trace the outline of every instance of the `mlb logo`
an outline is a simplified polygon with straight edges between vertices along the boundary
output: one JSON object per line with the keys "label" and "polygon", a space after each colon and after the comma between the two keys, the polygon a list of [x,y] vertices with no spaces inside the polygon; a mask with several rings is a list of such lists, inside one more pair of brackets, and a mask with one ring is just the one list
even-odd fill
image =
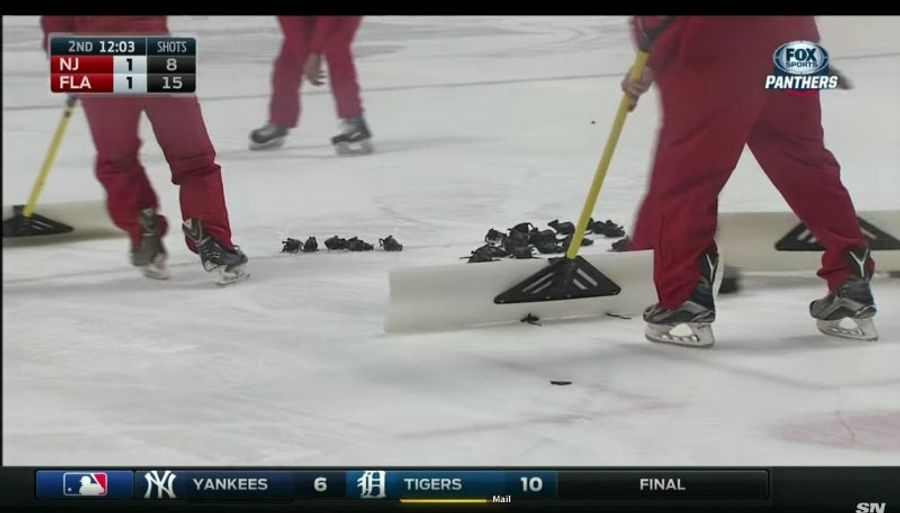
{"label": "mlb logo", "polygon": [[101,497],[106,496],[108,489],[108,477],[106,473],[74,472],[68,472],[63,474],[64,487],[63,490],[65,496],[72,496]]}

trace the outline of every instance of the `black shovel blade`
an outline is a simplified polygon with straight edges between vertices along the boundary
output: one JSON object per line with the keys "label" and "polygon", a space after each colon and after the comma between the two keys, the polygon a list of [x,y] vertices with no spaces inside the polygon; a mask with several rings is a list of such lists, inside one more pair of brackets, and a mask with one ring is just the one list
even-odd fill
{"label": "black shovel blade", "polygon": [[7,219],[3,220],[3,238],[37,236],[62,234],[72,232],[74,228],[65,224],[34,213],[29,218],[23,215],[24,205],[15,205],[13,208],[14,212],[12,217]]}
{"label": "black shovel blade", "polygon": [[583,258],[579,256],[572,260],[565,258],[552,259],[550,265],[494,298],[495,304],[506,304],[563,300],[608,296],[620,294],[621,289],[618,285]]}

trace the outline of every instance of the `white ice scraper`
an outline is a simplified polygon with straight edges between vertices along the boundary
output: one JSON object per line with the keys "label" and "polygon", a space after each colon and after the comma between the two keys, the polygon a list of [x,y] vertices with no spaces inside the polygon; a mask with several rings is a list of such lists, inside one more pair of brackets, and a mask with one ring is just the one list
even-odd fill
{"label": "white ice scraper", "polygon": [[[728,212],[719,214],[717,244],[729,256],[727,264],[746,272],[814,272],[820,268],[823,248],[811,231],[791,212]],[[900,272],[900,210],[879,210],[875,211],[861,211],[857,214],[878,272]]]}
{"label": "white ice scraper", "polygon": [[[588,225],[630,106],[630,99],[623,95],[578,222],[564,258],[545,260],[525,260],[490,262],[395,270],[390,275],[390,303],[385,326],[386,331],[421,331],[460,328],[488,324],[520,321],[530,314],[541,319],[556,319],[638,312],[654,301],[652,281],[652,252],[611,253],[584,257],[578,255]],[[635,81],[642,75],[653,39],[667,26],[667,22],[651,34],[645,32],[630,72]]]}
{"label": "white ice scraper", "polygon": [[75,238],[116,236],[124,233],[117,229],[111,221],[102,202],[98,201],[89,201],[47,204],[41,204],[40,213],[35,212],[39,197],[47,178],[77,103],[76,96],[69,96],[53,138],[26,204],[3,207],[3,236],[4,246],[15,244],[30,244],[52,242]]}

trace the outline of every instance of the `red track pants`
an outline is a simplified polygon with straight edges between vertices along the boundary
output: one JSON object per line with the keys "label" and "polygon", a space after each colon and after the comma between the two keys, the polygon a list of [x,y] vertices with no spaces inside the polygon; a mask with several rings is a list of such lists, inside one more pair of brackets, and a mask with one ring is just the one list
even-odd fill
{"label": "red track pants", "polygon": [[819,92],[800,97],[785,91],[764,90],[764,77],[771,69],[770,61],[743,71],[726,60],[721,67],[696,68],[686,66],[664,75],[659,81],[663,107],[663,121],[648,193],[640,210],[634,233],[635,249],[653,248],[655,252],[654,278],[660,302],[667,308],[675,308],[687,299],[699,280],[698,259],[706,250],[714,247],[719,194],[735,167],[744,147],[748,145],[761,167],[792,209],[826,249],[819,274],[833,290],[848,277],[847,250],[866,244],[849,195],[840,180],[840,166],[823,144]]}
{"label": "red track pants", "polygon": [[[287,128],[296,128],[300,115],[300,89],[302,84],[304,65],[311,52],[311,44],[316,21],[316,17],[302,16],[278,16],[284,38],[280,53],[275,61],[272,82],[273,91],[270,103],[269,122]],[[322,50],[326,61],[329,75],[329,82],[336,104],[338,117],[342,119],[360,115],[363,111],[358,82],[351,49],[352,41],[361,22],[361,17],[343,17],[347,18],[337,27],[337,31],[329,37],[328,42]]]}
{"label": "red track pants", "polygon": [[207,232],[228,248],[232,247],[230,228],[223,190],[220,167],[215,163],[215,152],[206,129],[198,100],[194,97],[145,96],[141,97],[98,97],[82,96],[82,102],[97,152],[95,169],[97,177],[106,190],[108,210],[115,225],[129,233],[133,244],[138,245],[140,238],[139,211],[149,207],[158,207],[158,199],[139,160],[140,139],[138,135],[141,113],[146,112],[151,122],[155,136],[163,151],[171,169],[173,183],[180,186],[180,205],[183,219],[194,218],[201,220]]}

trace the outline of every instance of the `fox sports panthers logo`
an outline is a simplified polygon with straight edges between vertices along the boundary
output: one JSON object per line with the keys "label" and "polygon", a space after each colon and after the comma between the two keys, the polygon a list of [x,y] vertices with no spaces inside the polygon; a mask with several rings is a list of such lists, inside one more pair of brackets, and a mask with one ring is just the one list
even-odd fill
{"label": "fox sports panthers logo", "polygon": [[828,74],[829,55],[825,48],[816,43],[807,41],[793,41],[780,46],[775,52],[773,58],[776,69],[787,75],[805,75]]}

